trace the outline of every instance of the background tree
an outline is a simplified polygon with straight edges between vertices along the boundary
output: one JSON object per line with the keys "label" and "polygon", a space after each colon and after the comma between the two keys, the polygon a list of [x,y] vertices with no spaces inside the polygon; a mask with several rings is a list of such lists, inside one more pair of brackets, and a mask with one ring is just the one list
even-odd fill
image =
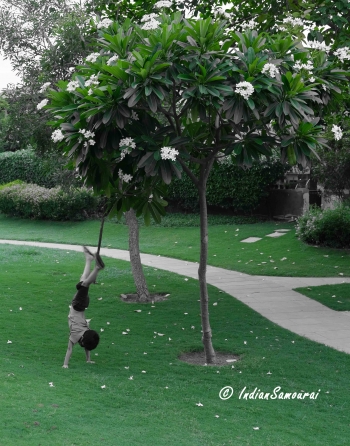
{"label": "background tree", "polygon": [[[269,157],[274,148],[280,147],[282,158],[305,165],[311,154],[325,143],[317,116],[326,106],[330,110],[346,85],[346,75],[339,67],[337,57],[328,59],[326,53],[318,49],[306,50],[286,32],[275,35],[259,35],[254,31],[227,33],[226,21],[184,19],[179,12],[171,16],[156,14],[144,17],[140,26],[127,20],[122,24],[105,21],[106,28],[100,30],[100,50],[87,57],[85,65],[78,67],[72,82],[59,82],[59,92],[50,91],[50,110],[61,118],[52,121],[57,139],[85,180],[97,190],[111,193],[126,182],[133,186],[123,189],[127,194],[119,194],[117,212],[134,208],[137,214],[160,219],[160,204],[152,188],[160,180],[169,185],[173,176],[180,176],[183,169],[198,189],[201,216],[199,275],[203,340],[207,363],[215,362],[208,308],[209,300],[206,281],[207,251],[208,246],[206,186],[211,169],[222,157],[228,156],[239,165],[249,166],[263,155]],[[148,183],[150,189],[137,187],[141,180]],[[171,2],[159,2],[156,6],[167,6]]]}
{"label": "background tree", "polygon": [[[350,149],[349,126],[349,117],[345,115],[340,123],[337,119],[336,124],[330,120],[328,123],[330,144],[319,151],[319,159],[312,160],[312,175],[316,178],[318,182],[324,189],[322,193],[326,199],[334,194],[341,202],[347,197],[346,190],[350,190]],[[342,129],[344,130],[344,137],[342,137]]]}

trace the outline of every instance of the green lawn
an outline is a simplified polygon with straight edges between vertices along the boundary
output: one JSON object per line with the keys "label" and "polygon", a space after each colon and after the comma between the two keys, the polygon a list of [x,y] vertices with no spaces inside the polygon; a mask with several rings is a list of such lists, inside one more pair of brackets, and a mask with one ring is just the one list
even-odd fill
{"label": "green lawn", "polygon": [[[209,264],[216,266],[256,275],[297,276],[339,276],[350,277],[350,251],[308,246],[299,241],[295,235],[294,224],[269,222],[262,223],[238,225],[209,225]],[[100,221],[68,222],[34,221],[11,218],[0,215],[0,238],[5,239],[30,240],[52,242],[97,245]],[[199,227],[188,227],[140,226],[140,246],[142,252],[177,258],[192,261],[199,261]],[[123,249],[128,249],[128,233],[127,226],[113,222],[107,221],[105,225],[102,246]],[[278,238],[271,238],[265,236],[280,228],[291,229],[286,235]],[[251,244],[239,242],[244,239],[251,236],[263,238],[259,241]]]}
{"label": "green lawn", "polygon": [[[350,434],[348,389],[350,356],[305,339],[275,325],[230,296],[209,285],[211,303],[218,303],[210,309],[214,346],[217,351],[228,351],[241,356],[240,362],[224,367],[191,366],[176,359],[181,352],[201,348],[198,282],[148,267],[146,271],[149,288],[170,293],[169,300],[155,305],[126,304],[120,301],[119,294],[134,291],[129,263],[106,258],[106,268],[90,291],[91,301],[86,317],[92,318],[91,327],[101,332],[101,344],[91,353],[97,364],[85,364],[83,350],[78,346],[74,347],[69,369],[61,369],[68,340],[68,307],[83,266],[83,254],[74,252],[7,245],[0,245],[0,267],[1,299],[0,396],[0,444],[5,446],[138,445],[153,446],[176,445],[303,446],[348,445]],[[278,386],[285,392],[320,392],[316,400],[280,400],[238,399],[243,388],[252,393],[256,387],[266,394]],[[222,402],[218,392],[225,386],[233,386],[234,393],[231,399]],[[57,240],[65,237],[56,230]],[[14,230],[14,239],[19,235],[18,228]],[[122,335],[129,328],[129,335]]]}
{"label": "green lawn", "polygon": [[312,299],[316,300],[322,304],[334,310],[339,311],[350,311],[350,284],[346,283],[347,284],[327,285],[320,286],[314,287],[304,287],[295,289],[300,293],[303,294]]}

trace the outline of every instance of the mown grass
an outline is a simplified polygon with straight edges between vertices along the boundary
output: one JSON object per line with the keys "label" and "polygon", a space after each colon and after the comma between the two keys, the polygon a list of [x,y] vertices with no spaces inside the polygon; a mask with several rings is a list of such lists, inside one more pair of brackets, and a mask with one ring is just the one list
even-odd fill
{"label": "mown grass", "polygon": [[[209,223],[209,251],[208,264],[255,275],[320,277],[344,275],[344,277],[350,277],[350,251],[315,247],[304,244],[296,238],[294,224],[290,223],[261,222],[252,224],[213,225]],[[80,222],[66,222],[34,221],[11,218],[0,215],[0,238],[5,239],[30,240],[58,243],[65,243],[97,245],[100,223],[96,220]],[[199,227],[173,227],[153,226],[148,227],[140,226],[140,246],[141,252],[172,257],[195,262],[199,260]],[[128,249],[128,230],[127,226],[106,220],[103,237],[102,246],[123,249]],[[280,238],[271,238],[266,236],[281,228],[291,230]],[[249,244],[240,242],[249,237],[262,237],[260,241]],[[168,216],[168,220],[176,221],[180,224],[184,217]],[[195,217],[187,216],[189,220]],[[215,222],[220,221],[213,217]]]}
{"label": "mown grass", "polygon": [[[69,369],[61,369],[68,340],[67,314],[69,305],[84,263],[82,254],[56,250],[0,245],[0,264],[1,302],[0,385],[1,403],[0,408],[1,444],[8,446],[133,445],[158,446],[171,445],[192,446],[251,445],[308,446],[347,445],[350,434],[348,386],[349,356],[298,336],[275,325],[230,296],[209,285],[211,302],[218,305],[210,307],[214,346],[219,351],[227,351],[241,356],[240,362],[224,367],[206,367],[189,365],[176,359],[181,352],[201,349],[198,281],[189,279],[186,283],[182,277],[149,267],[145,269],[149,288],[170,293],[169,300],[154,305],[126,304],[119,299],[120,293],[133,291],[134,287],[129,263],[106,258],[106,268],[99,277],[99,283],[90,289],[91,302],[86,317],[92,318],[91,327],[101,332],[101,344],[91,353],[97,364],[85,364],[83,350],[78,346],[74,347]],[[241,389],[251,392],[257,387],[263,392],[272,392],[278,385],[286,392],[320,392],[317,400],[239,400]],[[218,392],[225,386],[233,386],[234,393],[231,399],[222,402]],[[126,329],[130,330],[128,335],[121,335]]]}
{"label": "mown grass", "polygon": [[337,311],[350,311],[350,284],[337,284],[335,285],[325,285],[314,287],[304,287],[295,289],[300,293],[303,294],[312,299],[313,299],[330,308]]}

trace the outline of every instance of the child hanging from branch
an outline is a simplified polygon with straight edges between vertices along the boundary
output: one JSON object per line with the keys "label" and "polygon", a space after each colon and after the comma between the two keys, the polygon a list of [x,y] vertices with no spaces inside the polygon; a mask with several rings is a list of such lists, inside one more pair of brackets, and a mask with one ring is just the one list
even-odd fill
{"label": "child hanging from branch", "polygon": [[[63,368],[68,368],[68,364],[72,353],[73,346],[77,343],[85,349],[86,359],[86,363],[92,363],[90,356],[90,351],[96,348],[99,342],[99,335],[95,330],[90,330],[88,322],[85,318],[85,310],[89,305],[89,297],[88,292],[90,284],[95,282],[99,271],[105,267],[104,263],[100,257],[99,253],[93,254],[87,247],[83,246],[83,249],[85,257],[85,267],[79,283],[76,285],[77,291],[72,301],[68,316],[68,320],[70,332],[68,346],[63,366]],[[93,270],[91,272],[91,265],[93,260],[95,260],[95,265]]]}

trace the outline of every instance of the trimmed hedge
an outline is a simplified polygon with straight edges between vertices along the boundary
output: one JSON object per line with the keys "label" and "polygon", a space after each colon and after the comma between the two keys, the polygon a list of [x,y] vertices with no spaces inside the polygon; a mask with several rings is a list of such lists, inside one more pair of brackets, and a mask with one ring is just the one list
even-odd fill
{"label": "trimmed hedge", "polygon": [[[267,196],[269,187],[275,183],[278,179],[283,177],[289,166],[276,162],[267,162],[256,163],[249,169],[244,169],[237,165],[222,163],[210,173],[207,184],[207,203],[211,206],[216,206],[225,209],[232,209],[237,212],[241,212],[248,213],[257,208],[262,198]],[[177,179],[172,182],[169,188],[167,196],[169,200],[180,204],[183,209],[187,209],[193,211],[198,211],[199,207],[198,191],[186,174],[183,173],[182,180]]]}
{"label": "trimmed hedge", "polygon": [[59,187],[49,189],[33,184],[27,184],[6,185],[9,187],[0,188],[0,212],[9,215],[23,218],[36,219],[61,220],[74,220],[72,221],[84,220],[97,212],[98,200],[93,194],[93,192],[85,188],[73,189],[68,192],[64,191]]}
{"label": "trimmed hedge", "polygon": [[55,171],[51,166],[36,155],[32,149],[25,149],[14,152],[6,152],[0,153],[0,184],[5,184],[16,180],[20,180],[29,183],[36,184],[40,186],[51,188],[57,185],[54,177]]}
{"label": "trimmed hedge", "polygon": [[298,223],[296,229],[296,233],[300,239],[306,243],[316,245],[334,248],[350,248],[350,207],[344,203],[333,209],[329,209],[322,211],[320,208],[314,207],[298,219]]}

